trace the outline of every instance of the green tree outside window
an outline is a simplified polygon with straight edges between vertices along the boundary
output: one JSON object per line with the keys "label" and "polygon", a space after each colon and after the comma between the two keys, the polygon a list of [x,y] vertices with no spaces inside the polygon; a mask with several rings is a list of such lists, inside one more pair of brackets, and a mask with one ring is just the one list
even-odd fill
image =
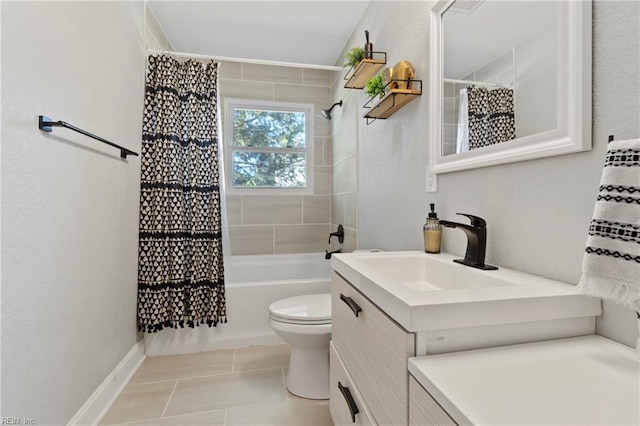
{"label": "green tree outside window", "polygon": [[265,187],[278,188],[305,188],[307,184],[307,156],[306,113],[302,111],[280,111],[252,108],[242,108],[238,107],[233,109],[233,115],[231,167],[232,186],[236,187],[255,188]]}

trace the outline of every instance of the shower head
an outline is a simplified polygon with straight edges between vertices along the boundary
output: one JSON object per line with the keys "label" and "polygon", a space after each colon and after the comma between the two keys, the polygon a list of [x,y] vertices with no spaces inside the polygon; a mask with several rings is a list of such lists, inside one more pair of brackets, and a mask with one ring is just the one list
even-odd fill
{"label": "shower head", "polygon": [[332,111],[337,105],[342,106],[343,101],[341,99],[340,101],[333,104],[330,108],[321,110],[321,114],[324,115],[322,116],[328,120],[331,120],[331,113]]}

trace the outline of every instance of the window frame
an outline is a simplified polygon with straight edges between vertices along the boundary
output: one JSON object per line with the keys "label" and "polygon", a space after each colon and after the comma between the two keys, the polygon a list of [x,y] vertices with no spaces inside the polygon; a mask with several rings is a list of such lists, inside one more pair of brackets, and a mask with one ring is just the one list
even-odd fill
{"label": "window frame", "polygon": [[[313,194],[314,170],[314,136],[313,132],[314,124],[314,104],[305,103],[268,101],[251,99],[225,98],[223,103],[224,111],[223,129],[224,149],[223,155],[224,159],[225,189],[226,194],[254,194],[265,195],[274,194],[278,195],[295,194]],[[249,109],[288,112],[301,112],[305,114],[305,148],[251,147],[238,147],[233,144],[233,114],[236,109]],[[246,187],[233,185],[233,151],[289,153],[305,153],[306,187]]]}

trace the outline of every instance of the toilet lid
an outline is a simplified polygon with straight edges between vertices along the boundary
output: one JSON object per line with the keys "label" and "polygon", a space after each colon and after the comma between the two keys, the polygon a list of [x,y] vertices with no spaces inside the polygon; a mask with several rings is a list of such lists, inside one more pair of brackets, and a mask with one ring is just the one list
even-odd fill
{"label": "toilet lid", "polygon": [[271,304],[269,308],[271,316],[285,320],[299,322],[331,322],[331,294],[318,294],[298,296],[280,300]]}

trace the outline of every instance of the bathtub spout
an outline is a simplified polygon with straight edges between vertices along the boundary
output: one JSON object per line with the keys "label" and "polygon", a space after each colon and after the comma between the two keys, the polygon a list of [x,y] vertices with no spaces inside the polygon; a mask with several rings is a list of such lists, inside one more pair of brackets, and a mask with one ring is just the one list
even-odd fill
{"label": "bathtub spout", "polygon": [[337,249],[337,250],[329,252],[330,251],[326,251],[325,258],[327,260],[331,258],[332,254],[337,253],[342,253],[342,249]]}

